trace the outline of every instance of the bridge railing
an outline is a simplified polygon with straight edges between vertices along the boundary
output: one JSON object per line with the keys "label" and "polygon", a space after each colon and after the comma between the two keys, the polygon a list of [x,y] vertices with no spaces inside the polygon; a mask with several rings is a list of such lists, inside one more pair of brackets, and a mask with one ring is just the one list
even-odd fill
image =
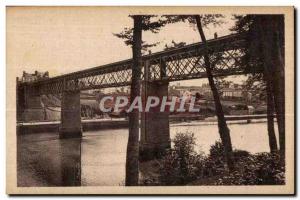
{"label": "bridge railing", "polygon": [[[203,43],[196,43],[176,49],[158,52],[150,55],[146,55],[142,57],[142,69],[141,80],[154,81],[170,81],[185,80],[199,78],[206,78],[206,73],[204,63],[204,55],[205,47]],[[132,60],[126,60],[117,62],[97,67],[71,73],[36,82],[20,84],[19,87],[27,87],[33,90],[37,90],[40,94],[59,93],[63,91],[83,90],[103,88],[125,86],[130,85],[131,79],[131,68]],[[207,41],[207,48],[213,68],[213,72],[215,76],[225,76],[246,73],[241,65],[240,58],[243,54],[243,48],[245,48],[245,41],[243,36],[238,34],[230,35]],[[148,77],[144,77],[146,73]],[[144,72],[146,68],[147,73]]]}

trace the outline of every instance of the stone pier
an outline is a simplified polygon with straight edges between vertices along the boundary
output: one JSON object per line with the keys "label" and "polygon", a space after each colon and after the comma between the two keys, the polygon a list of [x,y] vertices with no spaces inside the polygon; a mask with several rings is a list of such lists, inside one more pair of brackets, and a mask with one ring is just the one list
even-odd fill
{"label": "stone pier", "polygon": [[26,94],[25,87],[19,87],[18,84],[18,78],[17,80],[16,101],[17,117],[17,121],[23,121],[22,114],[23,116],[23,113],[27,106],[26,103],[26,96],[25,96]]}
{"label": "stone pier", "polygon": [[[140,150],[140,156],[141,160],[148,160],[161,157],[164,153],[166,149],[170,148],[171,143],[170,142],[169,119],[169,111],[160,112],[160,108],[161,104],[157,106],[152,108],[147,112],[141,113],[141,127]],[[168,83],[163,83],[159,82],[151,83],[148,82],[143,85],[142,93],[142,97],[146,100],[148,96],[154,96],[159,97],[161,102],[162,97],[168,95]]]}
{"label": "stone pier", "polygon": [[73,91],[71,92],[63,92],[62,94],[61,107],[61,123],[59,133],[59,137],[62,138],[80,138],[82,135],[81,115],[80,96],[80,91]]}

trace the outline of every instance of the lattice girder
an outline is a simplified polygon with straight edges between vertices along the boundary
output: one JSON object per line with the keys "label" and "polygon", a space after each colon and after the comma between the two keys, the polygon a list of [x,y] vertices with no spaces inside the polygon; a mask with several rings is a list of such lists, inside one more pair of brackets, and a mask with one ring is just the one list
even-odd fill
{"label": "lattice girder", "polygon": [[[197,43],[185,46],[177,49],[155,53],[150,55],[143,56],[142,61],[141,80],[154,81],[172,81],[185,80],[199,78],[206,78],[206,72],[204,59],[204,55],[208,54],[214,76],[225,76],[246,73],[241,65],[241,58],[243,55],[245,43],[243,36],[236,34],[230,35],[207,41],[206,49],[203,43]],[[41,94],[58,94],[64,91],[69,92],[79,90],[84,90],[104,88],[125,86],[130,85],[132,73],[131,68],[132,61],[130,60],[123,61],[72,73],[44,80],[31,83],[24,83],[20,85],[36,90]],[[148,69],[147,77],[145,77],[145,69]]]}

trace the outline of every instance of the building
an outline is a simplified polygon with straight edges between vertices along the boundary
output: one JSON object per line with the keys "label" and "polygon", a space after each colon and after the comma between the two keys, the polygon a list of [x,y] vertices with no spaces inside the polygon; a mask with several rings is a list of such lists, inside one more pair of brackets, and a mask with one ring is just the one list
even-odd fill
{"label": "building", "polygon": [[174,93],[179,94],[175,96],[183,96],[184,94],[191,93],[189,94],[194,95],[201,90],[201,87],[199,86],[188,86],[172,85],[174,86],[170,86],[169,91],[172,91]]}
{"label": "building", "polygon": [[49,73],[48,71],[44,72],[35,71],[35,73],[31,74],[24,71],[23,70],[23,74],[21,78],[22,79],[17,78],[17,81],[24,83],[32,82],[41,80],[48,79],[49,77]]}
{"label": "building", "polygon": [[222,90],[222,97],[225,99],[242,99],[243,97],[243,93],[244,93],[242,89],[225,88],[224,88]]}
{"label": "building", "polygon": [[[197,92],[202,98],[207,99],[213,99],[213,97],[211,89],[208,83],[204,84],[200,85],[202,86],[186,86],[174,85],[169,88],[169,93],[174,94],[179,94],[175,96],[182,96],[187,94],[188,93],[193,96],[195,96]],[[251,101],[251,97],[252,97],[251,93],[240,85],[238,84],[229,84],[229,83],[225,85],[224,84],[220,92],[220,96],[222,100],[242,100]]]}

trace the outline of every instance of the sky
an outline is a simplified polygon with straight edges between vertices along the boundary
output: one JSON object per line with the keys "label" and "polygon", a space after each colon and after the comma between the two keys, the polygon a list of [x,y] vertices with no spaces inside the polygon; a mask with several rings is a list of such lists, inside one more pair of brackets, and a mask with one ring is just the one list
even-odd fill
{"label": "sky", "polygon": [[[17,69],[17,76],[21,76],[23,70],[32,74],[35,70],[42,71],[48,71],[51,77],[63,74],[86,69],[130,58],[132,57],[131,47],[125,45],[122,39],[116,37],[112,33],[118,33],[122,31],[124,27],[132,27],[133,23],[126,10],[110,9],[95,9],[95,7],[36,7],[12,7],[7,9],[7,69]],[[143,40],[149,43],[161,42],[160,44],[150,50],[154,53],[162,50],[165,44],[170,44],[173,39],[176,42],[185,42],[188,44],[200,41],[199,33],[192,28],[188,23],[175,23],[167,26],[161,29],[159,33],[143,32]],[[224,19],[225,23],[218,27],[210,26],[205,32],[207,39],[213,38],[215,31],[220,36],[226,35],[230,34],[230,28],[234,25],[234,21],[231,15],[226,15]],[[181,81],[180,85],[194,85],[207,80],[200,80]]]}

